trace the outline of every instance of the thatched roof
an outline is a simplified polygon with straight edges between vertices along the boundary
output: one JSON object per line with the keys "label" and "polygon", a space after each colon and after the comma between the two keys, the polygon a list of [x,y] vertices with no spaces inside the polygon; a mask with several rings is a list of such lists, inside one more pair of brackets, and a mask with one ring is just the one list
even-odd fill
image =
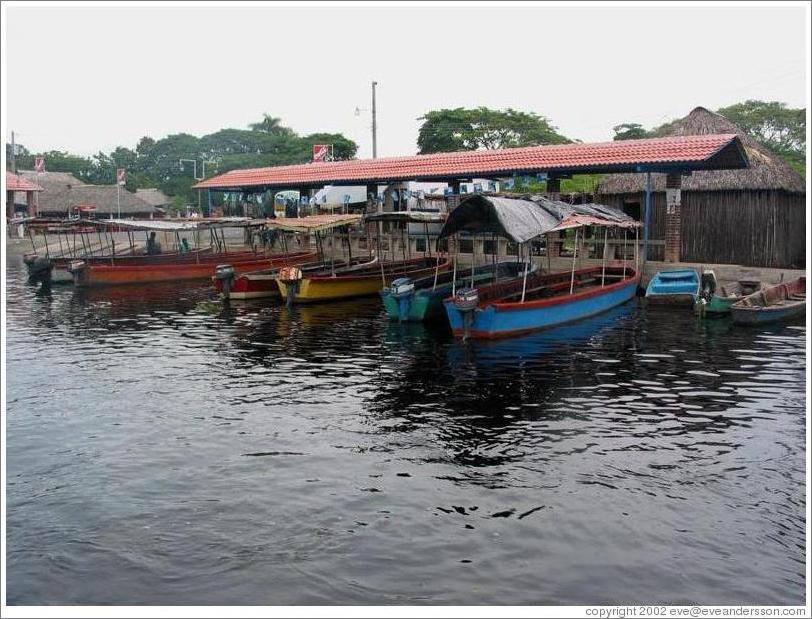
{"label": "thatched roof", "polygon": [[[116,215],[118,211],[118,189],[116,185],[87,185],[69,173],[57,172],[42,172],[38,177],[34,171],[21,171],[20,175],[24,178],[37,181],[44,189],[38,196],[40,214],[62,216],[67,215],[69,209],[82,204],[96,206],[96,215]],[[122,187],[120,192],[121,216],[149,216],[161,212],[135,194],[128,191]]]}
{"label": "thatched roof", "polygon": [[155,207],[162,207],[168,205],[170,201],[169,197],[164,194],[159,188],[145,188],[141,189],[136,189],[136,196]]}
{"label": "thatched roof", "polygon": [[[734,133],[738,135],[745,149],[749,162],[749,167],[745,169],[712,171],[697,171],[682,179],[682,189],[686,191],[755,190],[781,190],[798,193],[805,193],[805,180],[779,157],[764,147],[727,119],[702,107],[697,107],[686,117],[674,122],[669,135],[679,136]],[[597,191],[599,195],[635,193],[645,191],[646,174],[613,174],[607,176],[601,183]],[[665,191],[665,174],[652,174],[652,191]]]}

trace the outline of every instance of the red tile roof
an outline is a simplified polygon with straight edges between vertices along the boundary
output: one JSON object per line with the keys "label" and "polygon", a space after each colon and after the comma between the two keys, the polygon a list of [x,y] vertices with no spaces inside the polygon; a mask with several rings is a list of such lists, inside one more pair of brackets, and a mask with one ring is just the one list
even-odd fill
{"label": "red tile roof", "polygon": [[38,185],[27,180],[11,172],[6,172],[6,191],[43,191],[43,188]]}
{"label": "red tile roof", "polygon": [[502,176],[517,174],[544,172],[562,174],[604,172],[623,172],[742,168],[747,166],[746,156],[737,135],[723,134],[661,138],[586,144],[581,143],[496,150],[469,151],[400,157],[315,163],[231,171],[196,184],[196,188],[228,189],[313,187],[329,184],[360,184],[409,180],[436,180]]}

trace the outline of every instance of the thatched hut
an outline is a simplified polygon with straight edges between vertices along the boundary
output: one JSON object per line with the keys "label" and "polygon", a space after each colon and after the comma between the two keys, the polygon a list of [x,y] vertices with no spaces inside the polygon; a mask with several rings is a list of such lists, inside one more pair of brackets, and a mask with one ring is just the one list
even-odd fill
{"label": "thatched hut", "polygon": [[[673,123],[669,135],[738,134],[745,148],[750,166],[745,169],[714,171],[698,171],[682,179],[681,204],[681,244],[680,259],[685,262],[706,263],[724,263],[770,267],[796,267],[804,265],[806,228],[805,207],[805,181],[779,157],[758,143],[724,117],[698,106],[686,117]],[[646,174],[614,174],[606,177],[599,186],[597,202],[622,208],[634,217],[642,217],[645,202]],[[649,259],[663,260],[666,222],[665,174],[652,174],[652,200]]]}
{"label": "thatched hut", "polygon": [[44,217],[65,217],[76,212],[76,208],[81,205],[94,207],[92,217],[115,217],[120,212],[122,218],[150,219],[163,216],[163,211],[143,199],[141,195],[130,192],[115,185],[87,185],[71,174],[62,172],[45,172],[38,174],[33,171],[20,171],[20,176],[41,185],[44,190],[38,197],[38,213]]}

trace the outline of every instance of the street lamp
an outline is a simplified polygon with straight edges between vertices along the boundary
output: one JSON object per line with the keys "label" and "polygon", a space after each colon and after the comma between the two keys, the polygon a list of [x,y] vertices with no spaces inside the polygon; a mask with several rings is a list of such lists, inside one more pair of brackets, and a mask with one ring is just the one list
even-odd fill
{"label": "street lamp", "polygon": [[[202,175],[198,178],[197,171],[197,159],[183,159],[179,159],[179,163],[181,171],[184,171],[184,162],[189,162],[193,163],[193,176],[195,180],[199,182],[205,179],[206,164],[216,165],[216,162],[212,161],[202,160]],[[202,213],[201,196],[201,190],[198,188],[198,208]]]}

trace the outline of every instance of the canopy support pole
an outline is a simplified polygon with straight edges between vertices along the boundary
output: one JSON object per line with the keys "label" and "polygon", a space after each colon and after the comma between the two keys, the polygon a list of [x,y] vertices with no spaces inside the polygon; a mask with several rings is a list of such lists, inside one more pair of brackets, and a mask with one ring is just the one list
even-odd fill
{"label": "canopy support pole", "polygon": [[548,269],[548,273],[552,273],[551,264],[551,253],[550,238],[549,233],[545,235],[545,252],[547,256]]}
{"label": "canopy support pole", "polygon": [[527,279],[529,267],[530,259],[530,252],[528,252],[527,260],[525,261],[525,265],[523,279],[522,292],[521,299],[521,303],[524,303],[525,299],[526,291]]}
{"label": "canopy support pole", "polygon": [[575,269],[576,265],[576,261],[578,246],[578,238],[579,228],[576,228],[574,249],[573,252],[572,269],[571,274],[571,278],[570,295],[572,295],[574,290]]}
{"label": "canopy support pole", "polygon": [[601,286],[604,287],[605,283],[606,259],[607,253],[608,231],[608,227],[605,227],[603,250],[602,271]]}
{"label": "canopy support pole", "polygon": [[452,296],[455,296],[456,292],[456,283],[457,267],[458,245],[458,240],[454,244],[455,249],[453,259],[452,258],[453,264],[452,289]]}
{"label": "canopy support pole", "polygon": [[474,286],[474,281],[475,269],[476,243],[477,239],[475,234],[472,240],[472,249],[471,270],[470,287],[473,288]]}
{"label": "canopy support pole", "polygon": [[640,275],[639,270],[639,248],[638,239],[639,229],[635,226],[635,234],[634,257],[634,261],[636,274],[639,276]]}
{"label": "canopy support pole", "polygon": [[624,228],[624,235],[623,258],[623,278],[625,281],[626,277],[627,249],[627,232]]}
{"label": "canopy support pole", "polygon": [[643,268],[645,268],[648,257],[648,252],[650,228],[651,208],[651,173],[649,170],[646,177],[645,205],[644,238],[643,254],[642,258]]}

